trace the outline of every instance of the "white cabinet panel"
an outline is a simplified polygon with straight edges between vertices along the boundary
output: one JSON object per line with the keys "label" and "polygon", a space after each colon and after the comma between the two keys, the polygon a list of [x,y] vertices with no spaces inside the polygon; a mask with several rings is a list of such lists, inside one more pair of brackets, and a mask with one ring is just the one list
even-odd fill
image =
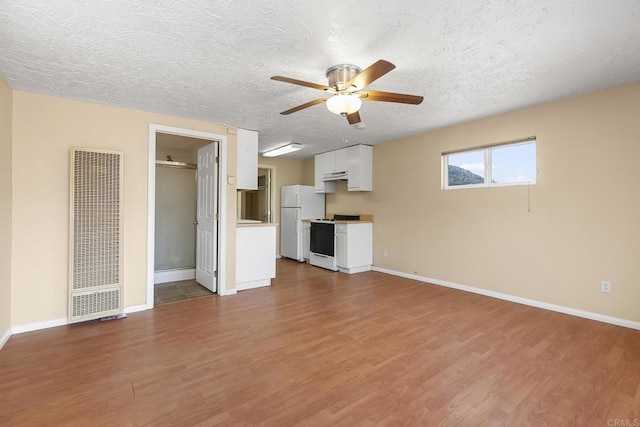
{"label": "white cabinet panel", "polygon": [[276,229],[275,225],[262,225],[258,226],[241,226],[236,229],[236,289],[239,291],[264,286],[269,286],[276,273],[275,260],[276,262]]}
{"label": "white cabinet panel", "polygon": [[302,248],[303,256],[307,261],[310,257],[310,222],[308,221],[303,221],[303,234],[302,243],[303,247]]}
{"label": "white cabinet panel", "polygon": [[314,171],[315,193],[331,193],[335,192],[335,182],[322,182],[323,174],[332,172],[335,164],[335,151],[315,155],[314,162]]}
{"label": "white cabinet panel", "polygon": [[237,129],[237,162],[236,177],[237,189],[242,189],[257,190],[258,186],[258,132],[242,129]]}
{"label": "white cabinet panel", "polygon": [[373,258],[373,223],[349,223],[347,224],[336,224],[336,261],[340,272],[351,274],[371,270]]}
{"label": "white cabinet panel", "polygon": [[330,172],[343,172],[348,170],[348,148],[338,150],[334,151],[334,161],[333,168]]}
{"label": "white cabinet panel", "polygon": [[372,191],[372,147],[365,145],[358,145],[347,148],[348,152],[348,191]]}
{"label": "white cabinet panel", "polygon": [[345,225],[342,226],[338,225],[336,227],[336,260],[338,268],[347,268],[348,264],[348,258],[347,260],[348,250],[348,241],[347,226]]}

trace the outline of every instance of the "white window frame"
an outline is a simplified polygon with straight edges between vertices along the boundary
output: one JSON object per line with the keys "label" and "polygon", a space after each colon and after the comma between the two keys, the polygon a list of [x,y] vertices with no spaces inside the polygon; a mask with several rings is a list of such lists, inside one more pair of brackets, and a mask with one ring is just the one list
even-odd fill
{"label": "white window frame", "polygon": [[[537,181],[537,141],[536,137],[529,137],[529,138],[495,144],[448,152],[443,152],[441,157],[442,171],[442,181],[444,190],[492,187],[518,186],[523,185],[534,185]],[[512,147],[526,144],[535,144],[536,148],[536,176],[532,181],[528,181],[505,183],[492,183],[492,164],[491,153],[493,149],[498,148]],[[484,183],[461,185],[456,185],[450,186],[448,182],[449,175],[448,170],[448,160],[450,155],[475,152],[482,151],[484,155]]]}

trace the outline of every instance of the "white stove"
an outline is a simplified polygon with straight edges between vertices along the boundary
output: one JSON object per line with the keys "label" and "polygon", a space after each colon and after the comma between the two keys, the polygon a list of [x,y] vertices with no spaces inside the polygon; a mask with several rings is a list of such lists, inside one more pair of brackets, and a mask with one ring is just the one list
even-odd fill
{"label": "white stove", "polygon": [[309,264],[334,271],[338,270],[335,254],[336,247],[335,234],[335,222],[330,219],[319,219],[310,221],[310,255]]}

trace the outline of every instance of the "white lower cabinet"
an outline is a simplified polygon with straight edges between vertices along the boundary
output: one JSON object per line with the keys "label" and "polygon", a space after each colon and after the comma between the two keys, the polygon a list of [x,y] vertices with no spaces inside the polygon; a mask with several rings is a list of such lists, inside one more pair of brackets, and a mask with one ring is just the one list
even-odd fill
{"label": "white lower cabinet", "polygon": [[347,253],[348,249],[347,240],[347,225],[337,225],[336,228],[336,263],[339,268],[346,268],[348,264],[347,261]]}
{"label": "white lower cabinet", "polygon": [[373,258],[373,223],[350,223],[342,224],[338,223],[336,226],[336,260],[339,271],[350,274],[371,270]]}
{"label": "white lower cabinet", "polygon": [[302,250],[304,260],[309,260],[310,256],[310,221],[303,221],[302,240]]}
{"label": "white lower cabinet", "polygon": [[239,291],[258,287],[271,285],[271,279],[276,276],[276,224],[244,224],[237,226],[236,233],[236,290]]}

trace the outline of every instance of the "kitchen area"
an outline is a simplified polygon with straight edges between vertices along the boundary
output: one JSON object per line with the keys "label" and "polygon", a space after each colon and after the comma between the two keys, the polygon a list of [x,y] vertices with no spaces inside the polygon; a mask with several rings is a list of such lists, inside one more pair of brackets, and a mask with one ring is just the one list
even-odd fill
{"label": "kitchen area", "polygon": [[349,274],[371,270],[373,243],[373,215],[325,213],[325,194],[316,193],[314,186],[293,185],[281,187],[281,256],[333,271],[339,271]]}
{"label": "kitchen area", "polygon": [[[352,274],[371,270],[373,262],[373,216],[367,213],[347,212],[326,212],[325,195],[342,188],[349,192],[372,191],[372,146],[357,145],[316,155],[312,161],[306,161],[304,170],[308,170],[309,162],[313,165],[313,175],[294,178],[287,173],[303,161],[296,159],[281,158],[277,159],[248,155],[241,166],[243,155],[252,151],[248,144],[243,144],[239,137],[238,158],[238,208],[236,274],[236,289],[240,291],[262,286],[269,286],[276,273],[275,258],[282,258],[311,265],[332,272]],[[245,193],[261,190],[271,200],[262,218],[274,218],[270,221],[259,221],[259,215],[247,214]],[[240,177],[244,170],[258,171],[273,167],[266,185],[262,176],[253,176],[244,184]],[[273,230],[257,232],[260,227]]]}

